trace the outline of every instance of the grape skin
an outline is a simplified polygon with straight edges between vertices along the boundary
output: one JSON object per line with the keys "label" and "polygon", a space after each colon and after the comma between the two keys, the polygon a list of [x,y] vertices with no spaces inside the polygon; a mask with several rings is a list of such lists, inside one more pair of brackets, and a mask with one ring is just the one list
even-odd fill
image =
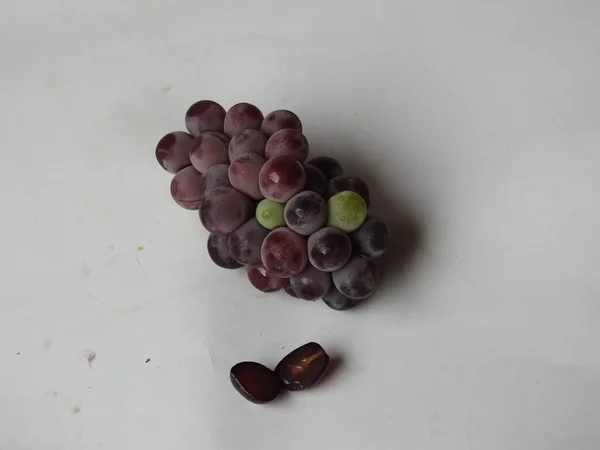
{"label": "grape skin", "polygon": [[353,176],[341,175],[330,180],[328,186],[328,193],[329,197],[344,191],[350,191],[355,192],[362,197],[368,208],[370,205],[370,194],[368,186],[365,181],[358,177]]}
{"label": "grape skin", "polygon": [[202,197],[212,190],[217,187],[224,186],[231,186],[229,180],[228,172],[230,167],[226,164],[217,164],[207,169],[202,175],[200,181],[200,189]]}
{"label": "grape skin", "polygon": [[306,177],[303,166],[297,161],[291,158],[283,156],[279,156],[268,160],[263,166],[259,175],[259,184],[260,190],[264,197],[270,200],[282,203],[287,202],[290,198],[303,189],[306,181]]}
{"label": "grape skin", "polygon": [[290,111],[286,110],[276,110],[266,115],[263,121],[260,130],[269,137],[279,130],[288,128],[295,129],[302,132],[302,124],[297,115]]}
{"label": "grape skin", "polygon": [[246,129],[251,129],[260,130],[261,125],[264,117],[261,111],[256,106],[249,103],[238,103],[230,108],[227,112],[224,119],[224,130],[225,134],[231,137],[236,135]]}
{"label": "grape skin", "polygon": [[194,139],[191,146],[189,155],[192,164],[198,171],[202,173],[212,166],[219,164],[229,164],[228,152],[227,147],[220,138],[204,132]]}
{"label": "grape skin", "polygon": [[333,272],[333,282],[340,293],[352,299],[363,299],[373,294],[378,287],[380,276],[377,264],[370,258],[363,256],[353,256],[347,264],[340,270]]}
{"label": "grape skin", "polygon": [[268,137],[260,131],[248,129],[234,136],[229,143],[228,151],[230,160],[233,161],[243,154],[248,153],[255,153],[264,156]]}
{"label": "grape skin", "polygon": [[229,235],[229,246],[232,256],[240,263],[249,266],[255,266],[262,265],[261,254],[261,247],[264,240],[270,231],[260,225],[256,218],[252,218],[242,225],[236,230]]}
{"label": "grape skin", "polygon": [[236,269],[243,265],[234,259],[229,248],[228,241],[228,236],[221,236],[214,234],[210,234],[207,243],[207,249],[210,257],[214,263],[220,267],[227,269]]}
{"label": "grape skin", "polygon": [[320,298],[328,292],[332,283],[330,273],[321,271],[308,263],[303,271],[297,275],[290,277],[290,284],[292,287],[294,293],[300,298],[306,300],[315,300]]}
{"label": "grape skin", "polygon": [[283,129],[274,133],[268,140],[266,144],[265,154],[267,159],[279,156],[288,156],[304,164],[309,152],[309,145],[308,141],[301,131],[294,129]]}
{"label": "grape skin", "polygon": [[263,196],[259,188],[259,174],[262,167],[266,161],[262,156],[254,153],[247,153],[238,157],[229,167],[229,179],[232,186],[255,200],[261,200]]}
{"label": "grape skin", "polygon": [[335,286],[336,285],[332,285],[330,289],[322,298],[323,302],[329,307],[333,309],[338,311],[342,311],[350,309],[360,303],[364,299],[353,299],[346,296],[339,292]]}
{"label": "grape skin", "polygon": [[332,272],[341,269],[348,261],[352,254],[352,245],[350,239],[346,233],[334,227],[324,227],[312,234],[308,239],[307,245],[308,257],[311,264],[320,270],[328,272]]}
{"label": "grape skin", "polygon": [[301,272],[307,264],[306,243],[306,239],[288,228],[283,227],[275,229],[269,233],[263,242],[261,249],[261,257],[264,267],[270,272],[280,277],[285,278],[295,275]]}
{"label": "grape skin", "polygon": [[238,191],[230,187],[217,187],[204,196],[200,204],[199,211],[200,220],[204,226],[209,232],[220,235],[227,235],[233,232],[251,217],[254,212],[254,205],[250,198]]}
{"label": "grape skin", "polygon": [[189,151],[193,140],[193,136],[183,131],[176,131],[167,134],[161,138],[156,147],[155,154],[157,160],[163,169],[170,173],[175,174],[182,169],[190,165]]}
{"label": "grape skin", "polygon": [[176,173],[171,182],[170,189],[172,197],[177,204],[182,207],[189,210],[195,210],[199,208],[203,194],[201,187],[201,178],[202,176],[193,166],[189,166]]}
{"label": "grape skin", "polygon": [[290,199],[286,204],[284,210],[284,216],[287,226],[294,231],[302,235],[307,236],[322,228],[326,221],[327,217],[327,206],[325,200],[317,193],[310,191],[302,191]]}
{"label": "grape skin", "polygon": [[248,278],[253,286],[262,292],[269,293],[281,290],[286,285],[286,279],[277,276],[267,271],[265,267],[261,266],[255,267],[248,267],[247,272]]}
{"label": "grape skin", "polygon": [[210,131],[223,132],[223,125],[226,112],[222,106],[215,102],[210,100],[201,100],[191,105],[187,111],[185,117],[185,124],[188,131],[195,137],[199,136],[202,132]]}
{"label": "grape skin", "polygon": [[378,257],[382,255],[388,247],[390,242],[391,237],[389,229],[387,225],[382,220],[372,216],[368,216],[364,223],[355,231],[350,235],[355,249],[366,256],[373,257]]}
{"label": "grape skin", "polygon": [[321,170],[312,165],[306,164],[304,166],[305,171],[306,179],[304,190],[311,191],[315,192],[320,195],[324,198],[328,198],[327,195],[327,191],[328,183],[327,179]]}
{"label": "grape skin", "polygon": [[328,181],[333,178],[343,174],[343,169],[340,163],[336,159],[326,156],[322,156],[311,159],[307,164],[317,167],[325,176]]}

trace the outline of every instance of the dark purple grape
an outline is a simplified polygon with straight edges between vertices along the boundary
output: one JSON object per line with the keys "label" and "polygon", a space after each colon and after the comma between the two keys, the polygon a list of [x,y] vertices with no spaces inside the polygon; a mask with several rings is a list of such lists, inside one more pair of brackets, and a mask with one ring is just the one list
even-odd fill
{"label": "dark purple grape", "polygon": [[263,365],[255,362],[245,361],[237,364],[232,367],[230,371],[230,380],[235,389],[246,399],[253,403],[260,404],[268,403],[277,397],[281,389],[281,382],[275,373]]}
{"label": "dark purple grape", "polygon": [[372,216],[368,216],[364,223],[355,231],[350,236],[352,240],[354,248],[361,253],[370,257],[378,257],[382,255],[389,246],[391,235],[388,227],[382,220]]}
{"label": "dark purple grape", "polygon": [[316,167],[323,172],[327,180],[334,178],[343,174],[343,169],[340,163],[336,159],[329,157],[323,156],[314,158],[307,163],[308,164]]}
{"label": "dark purple grape", "polygon": [[170,187],[170,191],[173,198],[178,205],[186,209],[195,210],[199,208],[203,194],[201,187],[201,178],[202,176],[193,166],[189,166],[180,170],[173,178]]}
{"label": "dark purple grape", "polygon": [[279,156],[288,156],[302,163],[306,160],[309,152],[309,146],[308,141],[301,131],[294,129],[283,129],[274,133],[269,139],[266,144],[265,155],[267,159]]}
{"label": "dark purple grape", "polygon": [[370,204],[370,196],[369,189],[365,181],[358,177],[343,175],[332,178],[329,182],[328,187],[328,196],[331,197],[334,195],[344,191],[350,191],[359,194],[364,200],[368,208]]}
{"label": "dark purple grape", "polygon": [[268,114],[263,121],[260,129],[265,135],[270,136],[280,130],[288,128],[295,129],[302,132],[302,124],[297,115],[290,111],[286,110],[277,110]]}
{"label": "dark purple grape", "polygon": [[308,263],[303,271],[297,275],[290,277],[290,284],[293,290],[299,298],[306,300],[315,300],[320,298],[328,292],[332,283],[330,273],[321,271]]}
{"label": "dark purple grape", "polygon": [[212,190],[217,187],[226,186],[231,186],[229,180],[228,171],[230,167],[226,164],[217,164],[207,169],[202,175],[200,182],[200,186],[202,197]]}
{"label": "dark purple grape", "polygon": [[222,106],[215,102],[210,100],[201,100],[190,106],[185,115],[185,124],[187,129],[192,135],[196,137],[204,132],[209,131],[223,132],[223,126],[226,112]]}
{"label": "dark purple grape", "polygon": [[322,298],[323,302],[329,307],[333,309],[338,311],[342,311],[347,310],[352,308],[362,301],[362,299],[354,299],[347,297],[338,291],[336,287],[333,284],[330,289]]}
{"label": "dark purple grape", "polygon": [[180,131],[176,131],[167,134],[160,140],[156,147],[155,154],[158,162],[167,172],[174,174],[191,164],[189,156],[189,151],[194,137],[185,132]]}
{"label": "dark purple grape", "polygon": [[229,143],[229,149],[228,149],[230,161],[233,161],[243,154],[248,153],[255,153],[264,156],[267,139],[267,136],[261,132],[256,130],[245,130],[242,132],[234,136]]}
{"label": "dark purple grape", "polygon": [[234,258],[240,263],[249,266],[257,266],[262,265],[261,254],[261,247],[264,240],[269,233],[269,230],[260,225],[256,218],[252,218],[229,235],[229,247]]}
{"label": "dark purple grape", "polygon": [[327,206],[325,200],[318,194],[312,191],[302,191],[290,199],[286,204],[284,210],[284,218],[288,227],[299,234],[306,236],[310,235],[324,226],[327,218]]}
{"label": "dark purple grape", "polygon": [[287,278],[283,279],[287,281],[287,282],[284,287],[284,291],[290,296],[294,298],[299,298],[297,294],[294,291],[289,281],[289,278]]}
{"label": "dark purple grape", "polygon": [[259,290],[266,293],[275,292],[281,290],[286,283],[286,278],[281,278],[269,272],[262,266],[254,266],[252,267],[248,267],[247,272],[248,277],[252,285]]}
{"label": "dark purple grape", "polygon": [[263,196],[259,188],[259,176],[262,166],[266,163],[265,158],[255,153],[247,153],[241,155],[229,165],[229,179],[232,186],[255,200],[261,200]]}
{"label": "dark purple grape", "polygon": [[305,163],[304,167],[306,176],[306,181],[305,185],[304,190],[311,191],[315,192],[325,198],[327,197],[327,187],[328,183],[326,178],[322,171],[316,167]]}
{"label": "dark purple grape", "polygon": [[221,236],[214,234],[210,234],[207,243],[207,249],[210,257],[214,263],[220,267],[227,269],[237,269],[243,265],[235,260],[230,251],[228,243],[228,236]]}
{"label": "dark purple grape", "polygon": [[228,146],[230,142],[230,138],[224,134],[219,132],[211,131],[206,131],[208,132],[204,132],[204,134],[208,134],[218,138],[227,146]]}
{"label": "dark purple grape", "polygon": [[320,270],[328,272],[332,272],[341,269],[348,261],[352,254],[352,245],[350,239],[346,233],[334,227],[325,227],[312,234],[308,239],[307,245],[308,257],[311,264]]}
{"label": "dark purple grape", "polygon": [[333,272],[333,282],[338,290],[345,296],[355,299],[363,299],[373,294],[378,287],[380,276],[377,264],[370,258],[363,256],[353,256],[350,260],[343,268]]}
{"label": "dark purple grape", "polygon": [[225,115],[224,124],[224,133],[230,137],[238,134],[244,130],[251,129],[260,130],[263,119],[263,113],[255,106],[248,103],[238,103],[230,108]]}
{"label": "dark purple grape", "polygon": [[274,230],[269,233],[263,242],[261,249],[261,258],[264,266],[267,270],[275,275],[285,278],[295,275],[301,272],[307,264],[306,243],[306,239],[288,228],[283,227]]}
{"label": "dark purple grape", "polygon": [[302,190],[305,184],[306,178],[303,166],[297,161],[289,157],[281,156],[267,160],[260,171],[259,180],[259,184],[260,190],[264,197],[275,202],[285,203],[293,196]]}
{"label": "dark purple grape", "polygon": [[251,218],[254,213],[254,204],[249,197],[238,191],[230,187],[217,187],[204,196],[199,207],[199,214],[201,222],[209,232],[220,235],[227,235],[233,232],[245,222]]}
{"label": "dark purple grape", "polygon": [[189,154],[192,165],[203,174],[208,168],[217,164],[229,164],[228,152],[227,147],[219,137],[206,133],[202,133],[193,140]]}

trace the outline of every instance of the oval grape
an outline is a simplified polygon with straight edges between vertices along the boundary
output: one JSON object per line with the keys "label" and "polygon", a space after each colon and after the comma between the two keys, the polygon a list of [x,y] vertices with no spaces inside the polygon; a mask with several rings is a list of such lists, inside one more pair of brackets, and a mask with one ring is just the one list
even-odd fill
{"label": "oval grape", "polygon": [[214,234],[210,234],[207,243],[207,249],[210,257],[214,263],[220,267],[227,269],[236,269],[242,266],[233,256],[230,250],[228,242],[229,236],[222,236]]}
{"label": "oval grape", "polygon": [[233,161],[243,154],[248,153],[255,153],[264,156],[267,139],[268,139],[266,135],[259,131],[249,129],[251,130],[245,130],[233,137],[229,143],[228,151],[230,160]]}
{"label": "oval grape", "polygon": [[303,189],[306,181],[306,177],[303,166],[297,161],[291,158],[283,156],[279,156],[268,160],[263,166],[259,175],[259,184],[260,190],[264,197],[270,200],[283,203],[287,202],[290,198]]}
{"label": "oval grape", "polygon": [[193,140],[190,150],[190,159],[192,164],[199,172],[203,173],[209,168],[217,164],[229,164],[228,153],[227,147],[222,140],[215,136],[207,133],[202,133]]}
{"label": "oval grape", "polygon": [[352,247],[351,240],[345,232],[333,227],[325,227],[315,232],[308,238],[307,247],[308,257],[311,264],[320,270],[328,272],[332,272],[341,269],[348,261],[352,254]]}
{"label": "oval grape", "polygon": [[247,153],[241,155],[229,165],[229,179],[232,186],[255,200],[263,199],[263,196],[259,188],[259,174],[262,167],[265,163],[265,159],[260,155],[253,153]]}
{"label": "oval grape", "polygon": [[265,154],[267,158],[272,158],[278,156],[288,156],[302,163],[306,160],[309,152],[309,146],[308,141],[301,131],[294,129],[282,129],[271,135],[266,144]]}
{"label": "oval grape", "polygon": [[262,132],[268,136],[272,135],[279,130],[288,128],[295,129],[302,132],[302,124],[297,115],[290,111],[286,110],[277,110],[268,114],[264,119],[260,128]]}
{"label": "oval grape", "polygon": [[185,115],[185,124],[187,129],[193,136],[198,137],[202,132],[210,131],[223,132],[223,126],[226,112],[222,106],[211,100],[201,100],[190,106]]}
{"label": "oval grape", "polygon": [[155,152],[156,158],[160,165],[168,172],[174,174],[191,164],[189,156],[189,152],[193,140],[193,136],[183,131],[176,131],[166,134],[158,143]]}
{"label": "oval grape", "polygon": [[318,194],[312,191],[302,191],[290,199],[285,205],[284,212],[285,221],[288,227],[299,234],[307,236],[322,228],[326,221],[327,217],[327,206],[325,200]]}
{"label": "oval grape", "polygon": [[280,277],[285,278],[295,275],[301,272],[307,264],[306,243],[306,239],[288,228],[283,227],[274,230],[269,233],[263,242],[261,249],[261,257],[264,267],[270,272]]}
{"label": "oval grape", "polygon": [[307,264],[304,270],[297,275],[290,277],[290,284],[295,294],[300,298],[306,300],[315,300],[320,298],[328,292],[332,283],[332,278],[330,273],[322,271],[309,264]]}
{"label": "oval grape", "polygon": [[363,299],[373,294],[377,288],[380,280],[379,268],[373,260],[364,256],[353,256],[350,260],[343,268],[332,273],[333,282],[340,293],[352,299]]}
{"label": "oval grape", "polygon": [[203,196],[203,192],[201,186],[201,178],[202,176],[193,166],[188,166],[176,173],[171,182],[170,189],[172,197],[177,204],[182,207],[189,210],[195,210],[199,208]]}
{"label": "oval grape", "polygon": [[202,200],[199,207],[199,214],[201,222],[209,232],[220,235],[226,235],[231,233],[252,217],[254,210],[254,205],[251,199],[242,193],[230,187],[217,187],[205,195]]}
{"label": "oval grape", "polygon": [[235,260],[244,265],[251,266],[255,266],[262,265],[261,254],[261,247],[264,240],[270,231],[260,225],[256,218],[252,218],[245,223],[230,234],[228,243],[231,253]]}
{"label": "oval grape", "polygon": [[378,257],[382,255],[388,247],[390,242],[391,236],[388,226],[382,220],[372,216],[368,216],[364,223],[350,235],[355,249],[359,252],[370,257]]}
{"label": "oval grape", "polygon": [[263,119],[263,114],[256,106],[249,103],[238,103],[230,108],[227,112],[224,119],[224,130],[225,134],[231,137],[247,129],[251,129],[260,130]]}

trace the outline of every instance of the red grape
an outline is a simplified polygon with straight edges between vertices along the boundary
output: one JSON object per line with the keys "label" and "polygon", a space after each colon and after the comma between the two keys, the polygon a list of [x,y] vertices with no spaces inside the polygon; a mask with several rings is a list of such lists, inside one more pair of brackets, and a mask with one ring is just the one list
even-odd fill
{"label": "red grape", "polygon": [[306,239],[288,228],[279,228],[270,232],[263,242],[261,249],[261,258],[264,266],[267,270],[275,275],[282,277],[289,277],[297,274],[301,272],[307,264],[306,243]]}
{"label": "red grape", "polygon": [[201,179],[202,175],[192,166],[188,166],[178,172],[173,178],[170,187],[171,194],[176,203],[185,209],[194,210],[198,209],[202,199],[203,193],[201,186]]}
{"label": "red grape", "polygon": [[167,134],[160,140],[156,147],[155,153],[157,161],[167,171],[173,174],[190,165],[189,151],[193,140],[193,136],[185,132],[180,131],[176,131]]}
{"label": "red grape", "polygon": [[228,243],[228,236],[221,236],[214,234],[210,234],[207,243],[207,249],[210,257],[214,263],[223,268],[230,269],[235,269],[241,267],[242,265],[234,259],[230,251]]}
{"label": "red grape", "polygon": [[347,263],[351,256],[352,252],[352,245],[350,239],[346,233],[334,227],[325,227],[315,232],[308,238],[307,245],[308,258],[312,265],[322,271],[331,272],[341,269]]}
{"label": "red grape", "polygon": [[308,263],[303,271],[297,275],[292,276],[290,279],[290,283],[294,292],[300,298],[306,300],[315,300],[320,298],[328,292],[332,283],[330,273],[321,271]]}
{"label": "red grape", "polygon": [[269,272],[262,266],[255,266],[251,267],[248,267],[247,272],[248,277],[252,285],[260,291],[268,293],[277,291],[283,288],[287,281],[285,278],[281,278]]}
{"label": "red grape", "polygon": [[262,132],[255,130],[245,130],[232,138],[229,144],[229,155],[230,161],[233,161],[243,154],[248,153],[255,153],[264,156],[267,137]]}
{"label": "red grape", "polygon": [[254,213],[254,204],[249,197],[232,188],[223,186],[215,188],[204,196],[199,207],[199,213],[201,222],[209,232],[220,235],[227,235],[234,231],[250,218]]}
{"label": "red grape", "polygon": [[220,138],[208,133],[202,133],[193,140],[190,150],[190,159],[193,166],[199,171],[203,173],[210,167],[217,164],[227,164],[229,163],[227,146],[225,144]]}
{"label": "red grape", "polygon": [[279,156],[288,156],[302,163],[306,160],[309,152],[309,144],[302,132],[295,129],[283,129],[274,133],[267,142],[265,151],[265,155],[267,159]]}
{"label": "red grape", "polygon": [[365,181],[358,177],[352,176],[342,175],[333,178],[329,181],[328,188],[328,196],[331,197],[334,195],[344,191],[351,191],[356,193],[362,197],[368,207],[370,204],[370,195],[368,186]]}
{"label": "red grape", "polygon": [[302,125],[300,120],[297,115],[290,111],[286,110],[277,110],[268,114],[264,119],[260,128],[262,132],[269,136],[282,129],[291,128],[302,132]]}
{"label": "red grape", "polygon": [[229,179],[233,187],[244,193],[254,199],[259,200],[263,198],[258,182],[260,170],[265,163],[265,159],[260,155],[253,153],[247,153],[241,155],[229,165]]}
{"label": "red grape", "polygon": [[187,129],[192,135],[196,137],[204,132],[209,131],[223,132],[223,126],[226,113],[222,106],[215,102],[210,100],[201,100],[190,106],[185,115],[185,124]]}
{"label": "red grape", "polygon": [[335,286],[336,285],[332,285],[330,289],[322,298],[323,302],[329,307],[333,309],[338,311],[342,311],[347,310],[352,308],[362,301],[362,299],[353,299],[346,296],[339,292]]}
{"label": "red grape", "polygon": [[307,163],[308,164],[316,167],[323,172],[327,180],[334,178],[343,174],[343,169],[340,163],[336,159],[329,157],[323,156],[314,158]]}
{"label": "red grape", "polygon": [[230,108],[227,112],[224,119],[224,131],[226,135],[233,136],[247,129],[251,129],[260,130],[263,119],[263,113],[255,106],[248,103],[238,103]]}
{"label": "red grape", "polygon": [[355,231],[350,235],[355,249],[361,253],[370,257],[377,257],[382,255],[388,247],[391,238],[388,226],[381,220],[375,217],[368,216],[364,223]]}
{"label": "red grape", "polygon": [[208,134],[218,138],[227,146],[228,146],[230,142],[230,138],[224,134],[219,132],[213,131],[208,131],[203,133],[204,134]]}
{"label": "red grape", "polygon": [[337,271],[333,272],[333,282],[340,293],[350,298],[357,299],[363,299],[373,294],[377,288],[380,278],[378,265],[371,259],[364,256],[353,256],[343,268]]}
{"label": "red grape", "polygon": [[287,201],[294,195],[302,190],[305,184],[306,178],[303,166],[297,161],[291,158],[284,156],[279,156],[268,160],[263,166],[260,172],[259,179],[259,184],[260,190],[264,197],[270,200],[283,203]]}
{"label": "red grape", "polygon": [[228,174],[229,166],[226,164],[217,164],[207,169],[202,176],[200,182],[200,188],[203,196],[205,195],[213,189],[217,187],[224,186],[231,186],[229,180]]}
{"label": "red grape", "polygon": [[327,218],[327,206],[325,200],[317,193],[310,191],[302,191],[290,199],[286,204],[284,210],[284,218],[286,223],[289,228],[298,233],[306,236],[310,235],[324,226]]}
{"label": "red grape", "polygon": [[261,254],[261,247],[264,240],[269,233],[269,230],[260,225],[257,219],[253,217],[229,235],[229,247],[234,258],[240,263],[249,266],[255,266],[262,265]]}
{"label": "red grape", "polygon": [[315,192],[325,198],[326,198],[327,194],[327,179],[321,170],[314,166],[309,164],[305,164],[304,166],[306,177],[306,182],[304,190],[309,191]]}

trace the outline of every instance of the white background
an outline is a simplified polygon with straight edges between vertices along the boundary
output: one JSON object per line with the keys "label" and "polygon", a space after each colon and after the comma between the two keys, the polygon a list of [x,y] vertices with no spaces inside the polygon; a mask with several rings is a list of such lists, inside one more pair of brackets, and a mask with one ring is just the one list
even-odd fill
{"label": "white background", "polygon": [[[3,170],[0,179],[0,450],[140,449],[371,449],[597,450],[600,446],[600,282],[598,276],[600,245],[600,3],[595,0],[395,0],[365,1],[7,0],[0,16],[0,151]],[[377,210],[392,223],[396,241],[383,283],[375,298],[353,311],[335,312],[320,302],[300,302],[281,294],[265,295],[251,288],[243,273],[215,268],[205,251],[206,236],[195,213],[178,208],[169,196],[170,177],[154,160],[154,147],[163,133],[182,128],[186,107],[204,97],[229,106],[240,101],[255,102],[264,112],[287,107],[300,115],[314,155],[330,154],[370,182]],[[336,367],[320,386],[261,407],[246,402],[231,387],[227,373],[233,363],[251,358],[272,366],[292,348],[312,340],[320,342],[336,360]]]}

